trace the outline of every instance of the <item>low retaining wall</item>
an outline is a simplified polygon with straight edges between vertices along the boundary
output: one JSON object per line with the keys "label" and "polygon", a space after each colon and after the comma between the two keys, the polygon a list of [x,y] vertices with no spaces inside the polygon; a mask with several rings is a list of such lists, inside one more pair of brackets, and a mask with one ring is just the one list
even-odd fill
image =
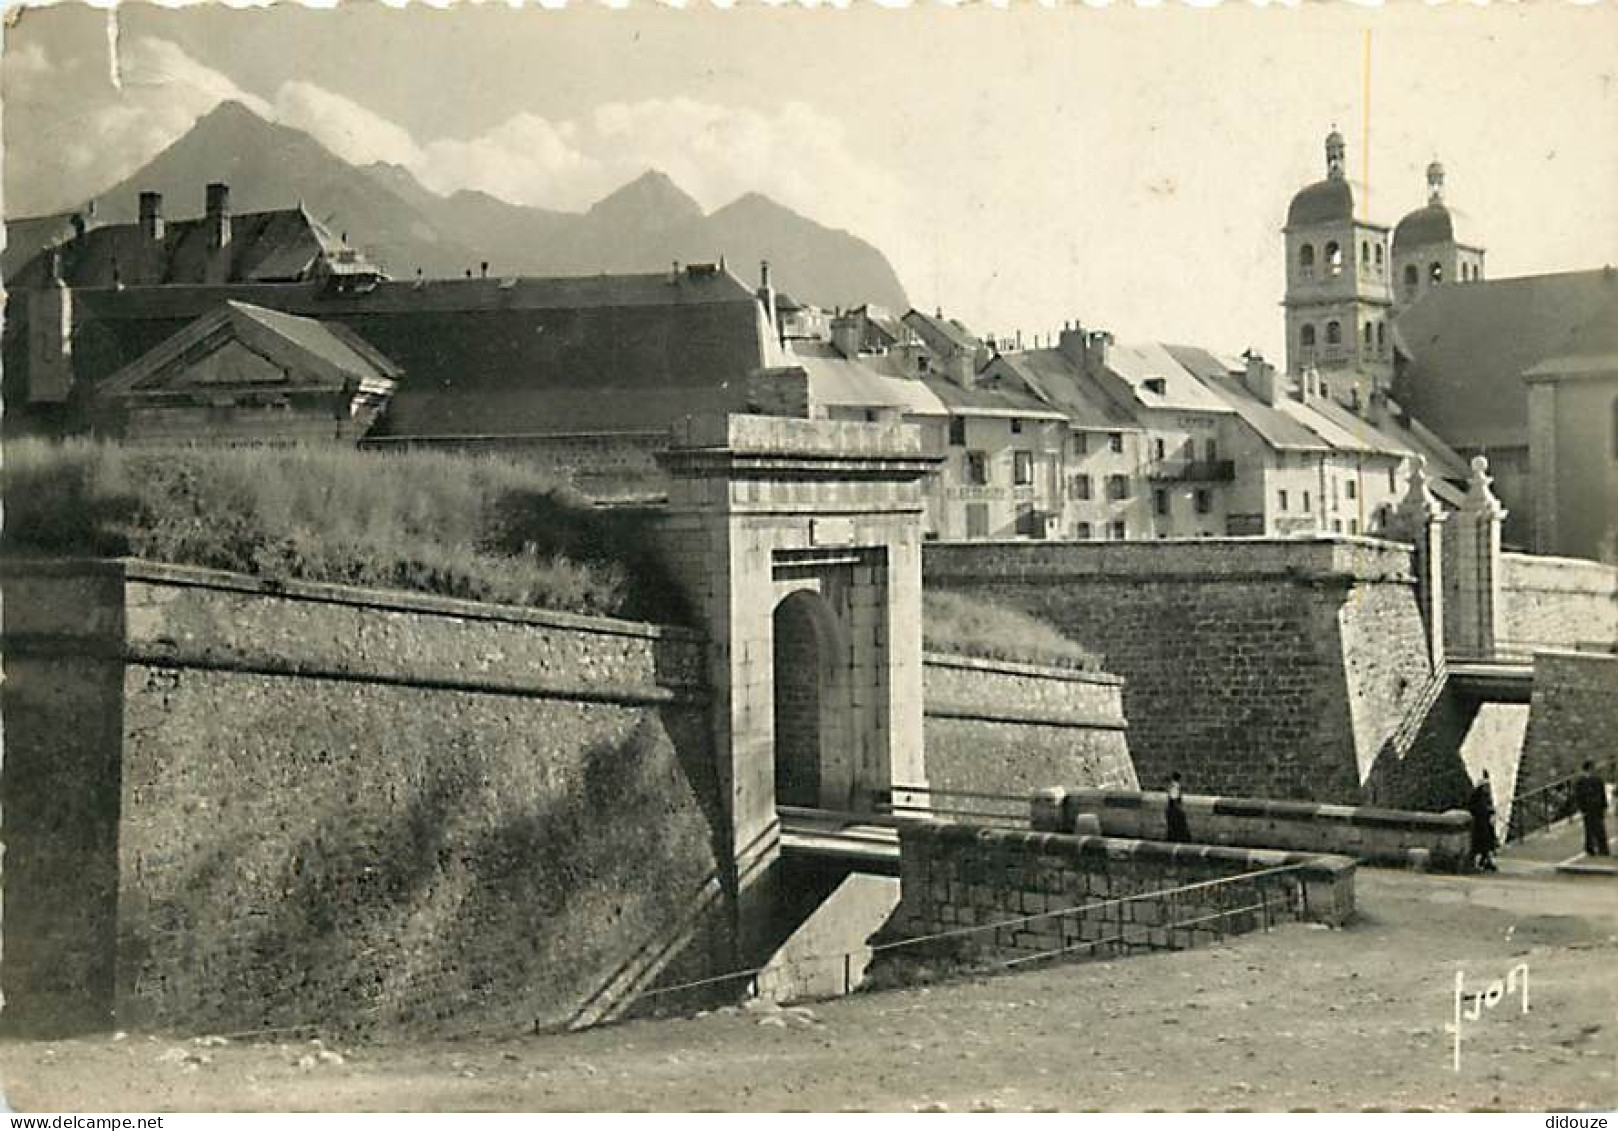
{"label": "low retaining wall", "polygon": [[928,652],[925,658],[925,738],[929,785],[935,789],[1019,793],[1068,782],[1115,789],[1137,788],[1138,784],[1129,752],[1122,702],[1123,680],[1112,675]]}
{"label": "low retaining wall", "polygon": [[1501,644],[1509,650],[1534,646],[1576,649],[1618,649],[1618,568],[1595,561],[1507,552],[1501,555]]}
{"label": "low retaining wall", "polygon": [[104,1025],[222,1031],[295,1026],[432,1031],[558,1023],[596,1015],[660,976],[698,977],[730,964],[731,911],[714,833],[718,818],[699,637],[657,626],[311,583],[274,586],[236,575],[134,561],[3,562],[6,755],[0,780],[5,826],[3,982],[6,1023],[34,1031]]}
{"label": "low retaining wall", "polygon": [[[1336,854],[1371,863],[1459,871],[1468,867],[1471,821],[1464,811],[1433,813],[1218,796],[1186,795],[1183,800],[1192,837],[1198,844]],[[1167,794],[1160,792],[1054,789],[1034,798],[1031,809],[1032,825],[1037,831],[1070,832],[1081,815],[1096,818],[1102,836],[1161,839],[1165,836]]]}
{"label": "low retaining wall", "polygon": [[1354,914],[1354,863],[1348,858],[983,828],[920,820],[900,826],[901,880],[900,937],[946,936],[902,951],[930,950],[973,959],[1030,960],[1068,949],[1079,955],[1145,949],[1182,949],[1278,922],[1301,919],[1341,925]]}

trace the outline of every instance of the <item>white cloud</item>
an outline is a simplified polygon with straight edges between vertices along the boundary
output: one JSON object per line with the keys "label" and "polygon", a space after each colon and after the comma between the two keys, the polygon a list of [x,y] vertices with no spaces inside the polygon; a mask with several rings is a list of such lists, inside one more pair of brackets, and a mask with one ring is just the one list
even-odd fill
{"label": "white cloud", "polygon": [[345,97],[308,82],[288,80],[277,89],[272,116],[281,123],[309,134],[328,149],[357,165],[384,162],[413,167],[421,161],[421,151],[407,130]]}

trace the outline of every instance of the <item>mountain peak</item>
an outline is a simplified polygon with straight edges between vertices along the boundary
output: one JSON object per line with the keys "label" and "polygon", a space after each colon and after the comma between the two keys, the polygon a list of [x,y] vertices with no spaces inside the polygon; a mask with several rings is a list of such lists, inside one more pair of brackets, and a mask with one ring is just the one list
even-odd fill
{"label": "mountain peak", "polygon": [[649,168],[639,176],[602,199],[590,208],[589,215],[640,224],[654,222],[663,225],[699,219],[704,215],[702,207],[665,173],[655,168]]}

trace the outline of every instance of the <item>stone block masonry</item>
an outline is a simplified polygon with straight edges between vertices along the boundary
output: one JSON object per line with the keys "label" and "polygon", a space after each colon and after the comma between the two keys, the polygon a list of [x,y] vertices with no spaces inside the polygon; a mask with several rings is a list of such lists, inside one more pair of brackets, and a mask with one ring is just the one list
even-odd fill
{"label": "stone block masonry", "polygon": [[[1368,863],[1446,871],[1464,871],[1468,866],[1471,820],[1465,811],[1434,813],[1281,801],[1255,798],[1185,795],[1184,804],[1194,840],[1201,844],[1339,855]],[[1077,818],[1087,815],[1096,818],[1101,836],[1158,839],[1166,833],[1166,794],[1159,792],[1082,789],[1050,789],[1034,799],[1031,815],[1035,831],[1070,832]]]}
{"label": "stone block masonry", "polygon": [[929,543],[924,550],[924,585],[1001,600],[1042,618],[1102,656],[1105,669],[1122,677],[1131,754],[1141,783],[1158,787],[1177,769],[1195,791],[1356,804],[1380,753],[1431,682],[1432,671],[1408,547],[1366,538],[1220,539],[1124,543]]}
{"label": "stone block masonry", "polygon": [[1111,675],[928,652],[924,661],[926,759],[930,786],[935,789],[1022,794],[1062,783],[1129,790],[1138,786],[1129,751],[1122,702],[1122,680]]}
{"label": "stone block masonry", "polygon": [[1081,956],[1133,950],[1184,949],[1276,923],[1302,919],[1340,924],[1354,912],[1354,862],[1340,857],[978,828],[921,820],[900,827],[902,896],[896,937],[942,937],[893,951],[937,953],[971,961],[1031,960],[1063,950]]}
{"label": "stone block masonry", "polygon": [[1508,651],[1522,652],[1537,647],[1618,651],[1618,567],[1590,561],[1513,553],[1501,554],[1502,646]]}
{"label": "stone block masonry", "polygon": [[28,1032],[103,1025],[236,1031],[297,1026],[382,1031],[527,1028],[596,1017],[659,977],[689,979],[731,964],[700,638],[676,629],[418,596],[295,583],[276,586],[233,575],[131,561],[34,563],[5,563],[4,940],[5,1023]]}
{"label": "stone block masonry", "polygon": [[1585,759],[1608,765],[1618,754],[1618,656],[1541,652],[1534,656],[1534,683],[1521,764],[1515,785],[1517,796],[1578,772]]}

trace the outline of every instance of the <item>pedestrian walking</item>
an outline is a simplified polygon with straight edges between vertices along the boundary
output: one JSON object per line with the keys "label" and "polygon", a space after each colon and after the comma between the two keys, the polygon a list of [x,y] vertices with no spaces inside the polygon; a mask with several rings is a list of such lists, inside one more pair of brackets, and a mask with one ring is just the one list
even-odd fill
{"label": "pedestrian walking", "polygon": [[1584,850],[1587,855],[1610,856],[1605,820],[1608,804],[1606,784],[1600,775],[1596,773],[1593,761],[1587,759],[1583,764],[1583,774],[1575,781],[1574,800],[1584,820]]}
{"label": "pedestrian walking", "polygon": [[1493,872],[1497,870],[1493,857],[1498,845],[1498,840],[1495,828],[1495,809],[1489,772],[1485,768],[1471,795],[1468,806],[1472,818],[1471,839],[1471,851],[1474,864],[1482,871]]}
{"label": "pedestrian walking", "polygon": [[1171,842],[1188,843],[1192,840],[1184,806],[1181,776],[1179,772],[1173,772],[1167,789],[1166,818],[1166,839]]}

